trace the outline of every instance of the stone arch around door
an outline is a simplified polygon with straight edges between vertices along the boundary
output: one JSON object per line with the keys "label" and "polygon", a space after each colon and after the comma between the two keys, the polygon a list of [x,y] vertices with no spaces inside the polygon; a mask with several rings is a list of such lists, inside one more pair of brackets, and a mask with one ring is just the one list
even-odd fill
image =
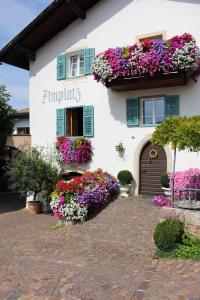
{"label": "stone arch around door", "polygon": [[139,165],[139,194],[153,196],[161,193],[162,191],[161,187],[160,178],[163,173],[167,171],[167,157],[164,148],[160,147],[161,146],[153,145],[149,140],[143,147],[140,154]]}

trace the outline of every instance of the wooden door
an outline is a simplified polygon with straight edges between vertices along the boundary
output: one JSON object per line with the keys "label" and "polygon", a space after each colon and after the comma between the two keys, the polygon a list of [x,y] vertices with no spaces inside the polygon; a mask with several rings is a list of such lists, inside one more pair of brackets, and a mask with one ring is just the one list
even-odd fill
{"label": "wooden door", "polygon": [[140,181],[139,190],[141,195],[146,195],[153,196],[162,193],[160,179],[162,173],[166,172],[167,168],[167,164],[166,155],[164,149],[161,147],[156,145],[152,145],[149,141],[143,148],[141,152],[140,159]]}

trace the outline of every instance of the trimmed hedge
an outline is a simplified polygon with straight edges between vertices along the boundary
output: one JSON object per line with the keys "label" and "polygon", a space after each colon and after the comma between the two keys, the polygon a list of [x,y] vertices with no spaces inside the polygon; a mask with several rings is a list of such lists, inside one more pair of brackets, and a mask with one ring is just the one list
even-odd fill
{"label": "trimmed hedge", "polygon": [[168,219],[163,222],[158,224],[156,227],[154,234],[154,239],[155,243],[158,248],[159,249],[163,251],[169,251],[173,249],[177,244],[182,242],[182,238],[184,233],[184,223],[183,223],[177,219]]}

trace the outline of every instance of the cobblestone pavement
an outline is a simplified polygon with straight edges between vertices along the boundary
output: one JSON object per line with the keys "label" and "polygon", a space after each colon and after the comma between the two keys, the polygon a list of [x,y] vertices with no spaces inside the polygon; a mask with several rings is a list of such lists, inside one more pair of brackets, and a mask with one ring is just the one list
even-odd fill
{"label": "cobblestone pavement", "polygon": [[153,230],[158,221],[159,208],[153,206],[149,200],[133,197],[128,199],[119,198],[113,202],[92,219],[81,225],[68,225],[63,228],[54,229],[56,222],[51,215],[30,215],[24,210],[12,211],[0,213],[0,299],[7,300],[92,300],[138,300],[143,299],[148,300],[183,299],[195,300],[200,299],[200,262],[157,260],[152,259],[154,248],[152,237]]}

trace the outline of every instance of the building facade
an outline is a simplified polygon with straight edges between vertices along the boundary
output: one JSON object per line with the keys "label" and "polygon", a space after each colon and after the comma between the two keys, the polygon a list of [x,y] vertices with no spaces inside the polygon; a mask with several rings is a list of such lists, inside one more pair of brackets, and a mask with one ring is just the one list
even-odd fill
{"label": "building facade", "polygon": [[[168,102],[172,103],[174,115],[192,116],[200,113],[200,79],[196,83],[189,79],[187,84],[167,87],[157,87],[153,84],[150,88],[116,91],[101,84],[94,80],[90,68],[90,64],[94,56],[110,47],[115,47],[129,45],[147,38],[156,38],[167,39],[185,32],[192,34],[200,46],[200,34],[199,30],[200,22],[200,5],[199,1],[163,0],[127,0],[119,1],[113,0],[105,1],[93,1],[86,13],[86,19],[80,0],[73,4],[71,10],[77,17],[62,30],[58,30],[39,47],[35,45],[34,53],[24,47],[17,54],[8,49],[15,59],[19,53],[25,53],[29,58],[29,67],[26,67],[21,56],[18,58],[19,64],[11,61],[10,57],[0,53],[1,60],[30,70],[30,124],[32,140],[32,145],[52,146],[56,141],[57,135],[84,136],[91,139],[94,154],[91,162],[84,167],[88,169],[94,169],[101,168],[115,175],[121,170],[127,169],[133,173],[135,194],[156,194],[160,176],[163,171],[172,171],[173,161],[173,152],[167,147],[163,149],[153,147],[150,143],[151,136],[157,124],[166,117],[165,107]],[[177,170],[183,170],[193,167],[200,167],[199,154],[182,151],[177,154]],[[129,111],[135,99],[139,108],[138,119],[135,124],[130,122]],[[122,154],[116,151],[116,146],[121,143],[125,150]],[[34,31],[30,30],[27,34],[27,39],[34,38]],[[158,154],[157,161],[152,159],[154,149]],[[43,21],[51,18],[43,14]],[[36,27],[41,29],[42,24],[38,23]],[[54,14],[58,13],[55,7]],[[50,27],[48,31],[54,31]]]}
{"label": "building facade", "polygon": [[7,146],[15,149],[22,150],[26,150],[28,147],[28,150],[31,146],[30,123],[29,125],[29,108],[25,108],[25,109],[18,110],[16,113],[16,119],[12,134],[7,136],[6,145]]}

